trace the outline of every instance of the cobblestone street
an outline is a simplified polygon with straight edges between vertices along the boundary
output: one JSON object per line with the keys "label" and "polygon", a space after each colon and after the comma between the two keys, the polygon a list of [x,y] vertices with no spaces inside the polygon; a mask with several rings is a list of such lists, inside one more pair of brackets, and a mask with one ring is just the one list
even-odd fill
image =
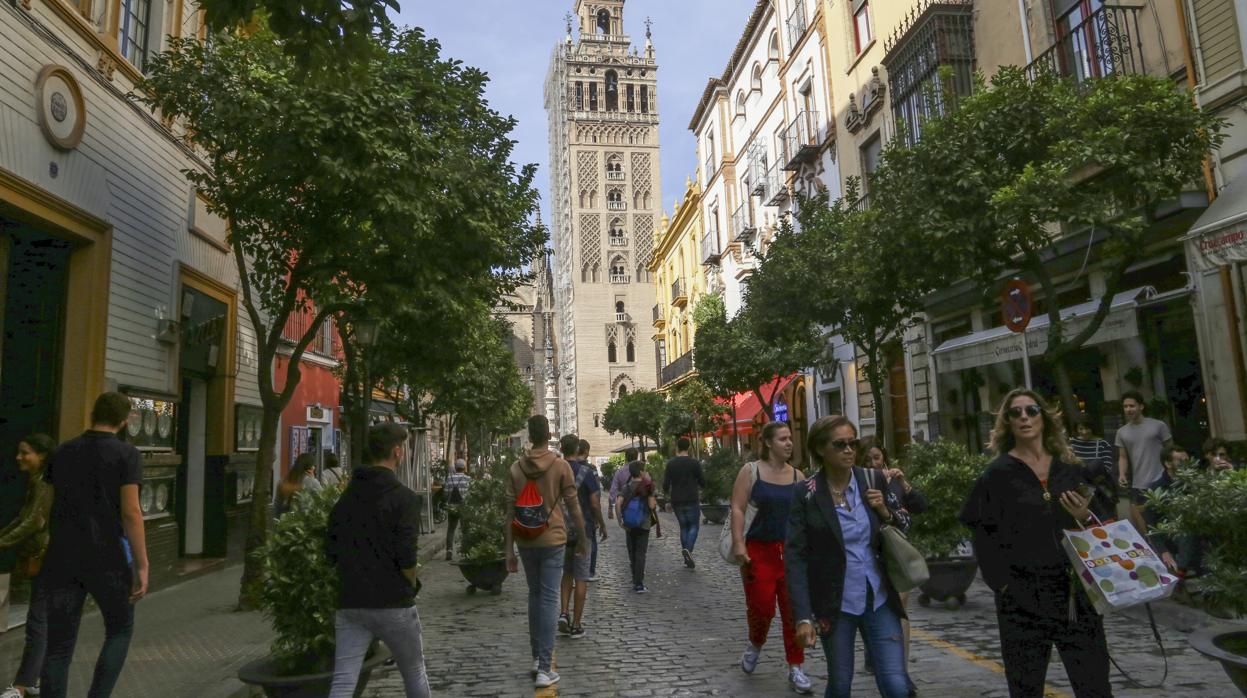
{"label": "cobblestone street", "polygon": [[[685,570],[680,561],[676,520],[663,514],[664,538],[651,541],[646,583],[651,593],[637,596],[630,591],[623,534],[615,522],[599,554],[599,581],[591,589],[584,624],[589,633],[584,639],[557,638],[555,662],[562,677],[556,691],[537,692],[543,696],[662,696],[666,695],[789,696],[777,619],[754,676],[743,675],[737,663],[745,642],[745,612],[739,576],[714,552],[720,527],[703,525],[696,555],[697,570]],[[509,577],[500,596],[465,594],[466,584],[455,567],[436,560],[425,567],[419,605],[424,624],[425,651],[435,696],[531,696],[523,575]],[[966,607],[955,612],[939,606],[924,608],[911,599],[910,612],[914,624],[912,675],[924,696],[1007,696],[990,593],[977,582]],[[1189,649],[1182,631],[1161,627],[1170,662],[1169,676],[1163,689],[1134,689],[1114,669],[1113,680],[1117,696],[1231,696],[1235,691],[1220,667]],[[1145,620],[1113,615],[1107,624],[1110,647],[1119,664],[1146,684],[1159,681],[1163,667]],[[820,696],[827,676],[821,648],[807,653],[806,668]],[[400,678],[394,673],[375,680],[366,695],[389,698],[402,695]],[[1049,696],[1072,696],[1056,653],[1049,675]],[[877,695],[872,677],[858,673],[854,689],[864,696]]]}

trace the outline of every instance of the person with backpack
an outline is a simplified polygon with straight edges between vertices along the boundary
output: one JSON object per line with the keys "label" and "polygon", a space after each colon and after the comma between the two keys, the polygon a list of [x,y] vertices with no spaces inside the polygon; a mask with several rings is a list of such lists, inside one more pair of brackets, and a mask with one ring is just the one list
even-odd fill
{"label": "person with backpack", "polygon": [[455,472],[447,477],[443,485],[447,515],[446,548],[445,560],[449,561],[453,559],[453,544],[455,531],[460,521],[462,506],[470,485],[470,479],[466,472],[467,468],[465,460],[461,458],[455,460]]}
{"label": "person with backpack", "polygon": [[644,462],[639,460],[635,450],[628,449],[626,456],[630,460],[628,467],[629,479],[620,492],[616,505],[619,523],[626,531],[627,549],[632,573],[633,591],[640,594],[649,592],[644,584],[644,576],[650,529],[653,524],[653,515],[657,508],[653,482],[644,473]]}
{"label": "person with backpack", "polygon": [[[579,537],[572,527],[568,532],[568,538],[564,559],[558,625],[558,632],[574,639],[583,638],[586,633],[582,624],[583,613],[587,597],[588,583],[591,579],[591,555],[577,556],[575,552]],[[582,514],[585,519],[585,528],[590,541],[594,541],[596,530],[600,529],[605,540],[606,530],[602,517],[599,497],[600,483],[592,466],[579,459],[581,444],[586,443],[574,435],[564,435],[560,441],[560,449],[572,469]],[[573,614],[569,615],[569,608],[574,594]]]}
{"label": "person with backpack", "polygon": [[[504,526],[504,547],[508,572],[517,573],[522,559],[528,590],[528,626],[533,663],[532,674],[536,689],[555,685],[561,677],[551,668],[559,593],[569,526],[577,529],[576,556],[587,557],[590,548],[571,467],[565,460],[549,450],[550,428],[545,415],[534,415],[529,418],[527,428],[532,447],[511,466],[506,483],[506,522]],[[565,507],[555,506],[561,500]]]}

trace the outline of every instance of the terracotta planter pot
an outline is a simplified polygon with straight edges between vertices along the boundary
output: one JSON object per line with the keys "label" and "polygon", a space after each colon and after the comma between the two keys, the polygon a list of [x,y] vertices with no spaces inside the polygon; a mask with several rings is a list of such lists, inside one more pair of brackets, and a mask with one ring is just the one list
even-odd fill
{"label": "terracotta planter pot", "polygon": [[726,519],[729,509],[729,505],[717,504],[701,504],[701,513],[706,523],[714,525],[722,525]]}
{"label": "terracotta planter pot", "polygon": [[[239,669],[237,676],[243,683],[260,687],[268,698],[325,698],[329,695],[333,676],[332,671],[297,675],[284,674],[276,661],[271,655],[248,663]],[[356,698],[362,696],[370,678],[372,672],[391,656],[390,651],[379,643],[376,650],[364,662],[354,694]]]}
{"label": "terracotta planter pot", "polygon": [[1242,695],[1247,696],[1247,656],[1238,653],[1247,650],[1247,626],[1217,626],[1200,629],[1190,636],[1189,641],[1192,647],[1205,656],[1220,662],[1221,666]]}
{"label": "terracotta planter pot", "polygon": [[966,592],[974,581],[978,569],[977,560],[973,558],[955,558],[953,559],[928,559],[927,563],[930,574],[929,580],[921,586],[918,600],[921,605],[928,606],[933,599],[946,604],[954,610],[966,603]]}
{"label": "terracotta planter pot", "polygon": [[479,589],[484,590],[496,595],[501,594],[502,584],[509,574],[506,567],[505,559],[483,561],[460,561],[455,563],[464,577],[469,583],[466,593],[473,594]]}

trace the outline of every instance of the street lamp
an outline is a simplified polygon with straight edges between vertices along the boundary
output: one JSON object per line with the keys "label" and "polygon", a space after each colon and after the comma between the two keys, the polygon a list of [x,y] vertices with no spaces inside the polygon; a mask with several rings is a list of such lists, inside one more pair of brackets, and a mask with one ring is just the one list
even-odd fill
{"label": "street lamp", "polygon": [[379,321],[375,319],[366,317],[358,319],[353,322],[354,329],[357,339],[362,346],[369,347],[375,345],[379,335]]}

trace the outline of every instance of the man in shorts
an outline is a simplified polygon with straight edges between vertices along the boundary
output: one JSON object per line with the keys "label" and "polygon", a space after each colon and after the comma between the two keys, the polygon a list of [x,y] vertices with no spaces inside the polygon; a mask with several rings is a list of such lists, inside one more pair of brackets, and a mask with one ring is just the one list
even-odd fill
{"label": "man in shorts", "polygon": [[[573,535],[569,528],[569,536],[565,547],[558,632],[574,639],[583,638],[586,633],[582,624],[583,613],[587,597],[588,583],[591,579],[591,555],[576,555],[579,534]],[[605,535],[605,525],[602,521],[599,499],[600,483],[592,466],[579,459],[582,441],[573,433],[560,438],[560,449],[572,469],[580,507],[585,519],[585,533],[592,539],[599,527]],[[572,604],[572,614],[568,613]]]}
{"label": "man in shorts", "polygon": [[1128,391],[1122,395],[1122,408],[1126,423],[1117,430],[1114,443],[1118,449],[1119,486],[1129,489],[1131,504],[1131,518],[1143,533],[1147,529],[1141,526],[1143,522],[1141,507],[1146,501],[1146,491],[1165,473],[1161,458],[1162,449],[1174,443],[1169,427],[1162,421],[1144,416],[1144,398],[1136,391]]}

